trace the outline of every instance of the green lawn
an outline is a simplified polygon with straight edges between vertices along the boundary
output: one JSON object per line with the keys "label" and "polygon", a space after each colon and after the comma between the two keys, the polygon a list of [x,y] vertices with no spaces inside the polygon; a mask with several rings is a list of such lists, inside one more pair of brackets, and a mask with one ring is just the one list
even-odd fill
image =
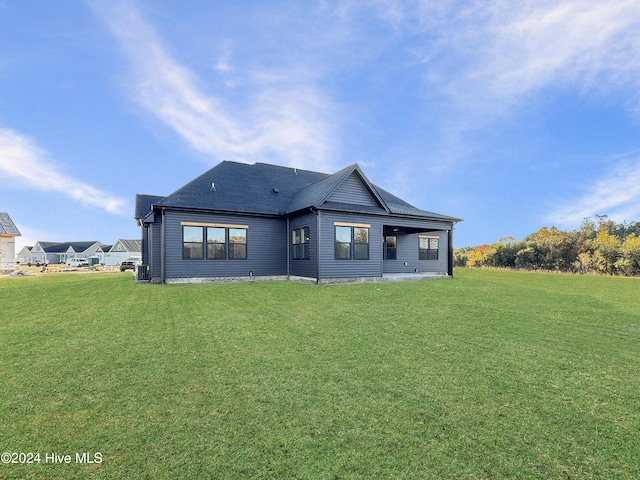
{"label": "green lawn", "polygon": [[[134,284],[131,274],[63,275],[0,279],[0,452],[40,453],[40,464],[0,464],[0,478],[607,478],[640,478],[640,279],[470,270],[457,270],[454,280],[316,287],[283,282],[186,286]],[[77,464],[75,453],[84,454],[102,463]],[[53,463],[53,455],[71,455],[71,464]]]}

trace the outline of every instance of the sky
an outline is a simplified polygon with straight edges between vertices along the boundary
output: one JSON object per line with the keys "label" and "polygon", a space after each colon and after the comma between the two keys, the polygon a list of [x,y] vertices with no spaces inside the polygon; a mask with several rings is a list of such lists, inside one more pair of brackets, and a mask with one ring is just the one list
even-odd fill
{"label": "sky", "polygon": [[640,4],[637,0],[518,1],[490,0],[233,1],[206,0],[0,1],[0,210],[9,214],[23,235],[16,238],[16,250],[39,241],[100,241],[107,244],[142,236],[134,217],[135,194],[168,195],[223,160],[268,163],[330,173],[357,162],[371,181],[422,209],[461,218],[454,231],[455,247],[478,245],[511,236],[519,240],[547,225],[573,231],[589,216],[606,215],[618,222],[640,220]]}

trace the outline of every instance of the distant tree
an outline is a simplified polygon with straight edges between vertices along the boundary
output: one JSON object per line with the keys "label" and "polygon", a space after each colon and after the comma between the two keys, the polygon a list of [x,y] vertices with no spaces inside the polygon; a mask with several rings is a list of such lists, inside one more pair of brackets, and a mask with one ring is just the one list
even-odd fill
{"label": "distant tree", "polygon": [[616,263],[616,269],[625,275],[634,276],[640,275],[640,236],[637,236],[634,232],[633,234],[628,235],[621,247],[621,258]]}
{"label": "distant tree", "polygon": [[474,248],[467,256],[467,266],[479,268],[487,265],[486,260],[493,252],[490,246],[485,244]]}
{"label": "distant tree", "polygon": [[516,256],[521,247],[521,242],[517,242],[513,237],[500,238],[497,243],[491,245],[491,251],[487,253],[486,257],[487,266],[490,266],[502,268],[516,268]]}
{"label": "distant tree", "polygon": [[591,241],[592,248],[594,252],[600,255],[598,262],[599,269],[602,273],[606,273],[611,275],[616,272],[616,263],[620,258],[622,253],[621,248],[621,243],[618,237],[609,233],[609,228],[606,226],[599,230],[595,239]]}
{"label": "distant tree", "polygon": [[595,219],[590,217],[584,218],[581,227],[577,230],[567,232],[554,227],[545,227],[517,242],[513,237],[500,238],[495,244],[457,249],[454,253],[455,266],[516,268],[536,270],[569,271],[581,273],[598,273],[632,275],[640,275],[640,222],[636,222],[617,224],[606,215],[595,215]]}

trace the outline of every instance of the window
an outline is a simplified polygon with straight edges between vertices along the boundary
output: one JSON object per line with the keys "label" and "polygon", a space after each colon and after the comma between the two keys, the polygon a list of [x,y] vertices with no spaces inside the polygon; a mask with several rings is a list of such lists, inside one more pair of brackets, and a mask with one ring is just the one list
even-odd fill
{"label": "window", "polygon": [[335,251],[335,259],[351,259],[351,234],[352,230],[351,227],[345,227],[339,226],[335,228],[335,236],[336,240]]}
{"label": "window", "polygon": [[246,235],[247,231],[246,229],[229,228],[229,259],[247,259],[247,239]]}
{"label": "window", "polygon": [[335,227],[335,259],[342,259],[369,260],[369,228],[360,226],[344,226],[340,225]]}
{"label": "window", "polygon": [[385,239],[385,259],[390,260],[397,260],[397,236],[387,236]]}
{"label": "window", "polygon": [[293,260],[305,259],[310,259],[310,240],[309,227],[303,227],[305,228],[296,229],[292,230]]}
{"label": "window", "polygon": [[188,259],[203,259],[204,227],[187,226],[183,226],[183,258]]}
{"label": "window", "polygon": [[226,257],[226,229],[218,227],[209,227],[207,230],[207,259],[220,259],[224,260]]}
{"label": "window", "polygon": [[439,238],[435,237],[419,236],[419,260],[438,260]]}
{"label": "window", "polygon": [[183,222],[183,259],[191,259],[230,260],[247,258],[247,232],[248,226],[241,226],[216,224],[194,225],[189,222]]}
{"label": "window", "polygon": [[354,228],[353,231],[354,245],[353,258],[359,260],[369,260],[369,228]]}

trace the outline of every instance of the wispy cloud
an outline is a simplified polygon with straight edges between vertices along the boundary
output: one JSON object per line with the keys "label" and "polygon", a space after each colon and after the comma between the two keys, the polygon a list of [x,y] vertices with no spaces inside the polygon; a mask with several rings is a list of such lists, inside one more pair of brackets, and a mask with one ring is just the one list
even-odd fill
{"label": "wispy cloud", "polygon": [[640,80],[640,64],[637,58],[638,37],[637,28],[640,24],[640,4],[634,0],[608,0],[581,1],[536,2],[532,8],[528,3],[511,2],[494,4],[491,18],[487,19],[487,42],[485,47],[480,47],[480,65],[476,65],[468,79],[483,82],[494,97],[513,98],[544,87],[552,83],[569,84],[584,89],[598,88],[600,79],[607,77],[609,88],[618,88]]}
{"label": "wispy cloud", "polygon": [[584,218],[599,214],[605,214],[617,221],[629,221],[640,218],[640,157],[637,152],[633,159],[618,159],[616,167],[608,174],[592,183],[580,198],[563,202],[548,215],[547,220],[558,225],[569,226],[577,226]]}
{"label": "wispy cloud", "polygon": [[42,191],[51,191],[60,193],[86,206],[99,208],[115,214],[125,214],[126,204],[125,200],[82,182],[60,172],[60,168],[54,165],[47,152],[38,147],[34,141],[10,129],[0,128],[0,178],[0,182],[10,182],[11,186],[22,186]]}
{"label": "wispy cloud", "polygon": [[[257,93],[243,99],[243,105],[234,104],[222,95],[209,94],[201,87],[202,79],[171,56],[151,24],[145,20],[131,2],[121,1],[107,3],[89,1],[95,12],[104,20],[120,43],[129,61],[134,79],[129,92],[137,103],[174,131],[189,145],[197,151],[213,157],[216,161],[224,159],[247,162],[262,161],[300,166],[328,167],[334,160],[332,153],[334,146],[331,133],[332,124],[326,116],[330,114],[330,103],[321,90],[306,78],[302,78],[294,72],[258,72],[245,69],[246,81],[252,81]],[[219,72],[224,73],[234,70],[229,43],[222,45],[224,52],[215,68]],[[226,86],[234,84],[226,78]]]}

